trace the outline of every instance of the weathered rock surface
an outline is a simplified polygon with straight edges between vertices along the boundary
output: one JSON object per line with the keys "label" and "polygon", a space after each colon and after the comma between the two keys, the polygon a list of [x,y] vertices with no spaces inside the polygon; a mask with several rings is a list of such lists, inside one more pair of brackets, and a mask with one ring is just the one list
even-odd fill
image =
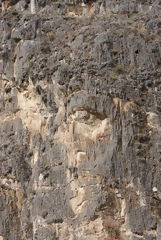
{"label": "weathered rock surface", "polygon": [[0,0],[0,7],[0,240],[125,240],[161,240],[161,0],[100,0],[92,1],[68,0],[64,1],[40,0],[35,1],[23,0]]}

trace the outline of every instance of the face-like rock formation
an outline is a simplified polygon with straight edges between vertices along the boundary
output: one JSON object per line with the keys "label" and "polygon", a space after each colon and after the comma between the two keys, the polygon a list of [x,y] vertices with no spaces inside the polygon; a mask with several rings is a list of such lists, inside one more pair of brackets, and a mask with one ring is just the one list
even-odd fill
{"label": "face-like rock formation", "polygon": [[102,0],[90,1],[68,0],[64,1],[40,0],[1,0],[0,5],[0,240],[161,240],[161,234],[161,22],[160,18],[161,0]]}

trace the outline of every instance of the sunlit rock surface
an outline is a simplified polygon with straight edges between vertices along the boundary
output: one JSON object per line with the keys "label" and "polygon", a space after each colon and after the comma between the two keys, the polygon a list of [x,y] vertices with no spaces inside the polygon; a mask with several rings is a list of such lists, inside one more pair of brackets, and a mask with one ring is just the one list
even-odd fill
{"label": "sunlit rock surface", "polygon": [[40,0],[1,0],[0,5],[0,240],[161,240],[161,0],[156,0],[83,0],[68,0],[64,1]]}

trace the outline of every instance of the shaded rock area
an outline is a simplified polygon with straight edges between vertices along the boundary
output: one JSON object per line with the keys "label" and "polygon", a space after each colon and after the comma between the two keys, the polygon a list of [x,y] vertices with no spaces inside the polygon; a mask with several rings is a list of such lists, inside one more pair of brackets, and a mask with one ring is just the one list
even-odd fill
{"label": "shaded rock area", "polygon": [[161,240],[161,0],[51,0],[0,0],[0,7],[0,240]]}

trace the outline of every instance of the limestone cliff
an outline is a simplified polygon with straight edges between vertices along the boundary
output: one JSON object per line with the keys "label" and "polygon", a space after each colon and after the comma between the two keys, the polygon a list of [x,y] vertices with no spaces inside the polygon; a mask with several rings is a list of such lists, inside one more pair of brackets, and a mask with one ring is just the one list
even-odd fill
{"label": "limestone cliff", "polygon": [[0,240],[161,240],[161,0],[50,0],[0,0],[0,7]]}

